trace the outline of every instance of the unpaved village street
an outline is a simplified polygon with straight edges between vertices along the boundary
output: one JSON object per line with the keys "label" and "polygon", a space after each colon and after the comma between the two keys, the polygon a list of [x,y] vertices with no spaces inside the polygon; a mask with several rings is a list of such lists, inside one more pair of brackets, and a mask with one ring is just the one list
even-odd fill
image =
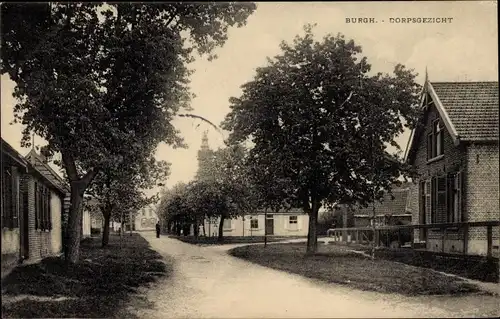
{"label": "unpaved village street", "polygon": [[141,318],[261,318],[362,317],[366,318],[383,317],[476,317],[498,315],[498,298],[491,296],[474,295],[463,297],[439,296],[409,297],[391,294],[361,291],[334,284],[328,284],[256,265],[227,255],[227,250],[236,245],[204,247],[187,244],[167,237],[155,238],[154,233],[144,233],[143,235],[151,244],[152,248],[167,258],[173,258],[175,262],[172,276],[161,280],[148,289],[143,290],[144,296],[153,306],[145,308],[139,307],[132,302],[129,309]]}

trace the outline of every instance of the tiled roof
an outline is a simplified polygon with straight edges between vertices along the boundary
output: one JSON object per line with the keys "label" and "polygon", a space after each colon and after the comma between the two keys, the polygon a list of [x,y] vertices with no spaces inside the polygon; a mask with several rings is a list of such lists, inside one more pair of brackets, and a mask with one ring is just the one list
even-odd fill
{"label": "tiled roof", "polygon": [[[381,202],[376,200],[375,204],[375,213],[377,216],[389,214],[390,215],[396,215],[407,214],[406,207],[409,190],[408,188],[400,188],[396,189],[393,189],[392,193],[393,199],[389,193],[385,195]],[[371,216],[373,213],[373,204],[370,204],[366,207],[355,207],[353,211],[354,215],[366,215]],[[346,208],[342,206],[338,208],[342,210]]]}
{"label": "tiled roof", "polygon": [[17,152],[13,147],[2,138],[1,141],[1,148],[2,154],[6,154],[7,155],[21,166],[21,167],[26,168],[28,164],[26,160],[22,156],[22,155]]}
{"label": "tiled roof", "polygon": [[30,162],[30,164],[34,167],[47,179],[61,192],[66,195],[69,193],[69,185],[56,173],[54,171],[48,164],[44,163],[43,159],[33,150],[32,150],[26,155],[26,159]]}
{"label": "tiled roof", "polygon": [[[299,208],[292,208],[288,209],[281,209],[277,212],[269,209],[267,212],[268,215],[289,214],[296,214],[298,215],[305,214],[304,210]],[[263,214],[266,212],[262,209],[257,209],[256,214]]]}
{"label": "tiled roof", "polygon": [[463,141],[495,141],[499,139],[499,91],[498,82],[432,82],[431,84],[440,100],[457,132],[459,139]]}

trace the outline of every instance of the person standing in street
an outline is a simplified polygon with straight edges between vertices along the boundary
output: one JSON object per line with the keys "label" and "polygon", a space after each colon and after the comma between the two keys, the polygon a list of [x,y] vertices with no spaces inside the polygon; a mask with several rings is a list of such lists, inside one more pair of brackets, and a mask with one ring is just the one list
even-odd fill
{"label": "person standing in street", "polygon": [[161,229],[159,221],[158,221],[156,225],[156,237],[159,238],[160,238],[160,229]]}

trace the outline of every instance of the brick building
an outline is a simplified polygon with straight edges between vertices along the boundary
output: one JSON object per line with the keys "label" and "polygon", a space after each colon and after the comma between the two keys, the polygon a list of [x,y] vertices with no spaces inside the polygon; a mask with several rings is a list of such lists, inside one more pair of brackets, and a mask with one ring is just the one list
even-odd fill
{"label": "brick building", "polygon": [[62,251],[62,227],[63,203],[65,191],[61,184],[55,182],[48,171],[42,168],[33,161],[33,154],[28,160],[24,158],[2,139],[2,275],[18,263],[24,260],[35,261],[53,255],[59,255]]}
{"label": "brick building", "polygon": [[25,235],[20,230],[19,212],[22,211],[21,205],[20,188],[20,184],[21,176],[28,172],[28,162],[8,144],[2,138],[1,149],[1,169],[2,173],[1,182],[1,226],[2,230],[1,241],[1,269],[2,277],[20,261],[24,253],[21,248],[21,235]]}
{"label": "brick building", "polygon": [[358,208],[354,208],[354,227],[365,227],[371,225],[370,220],[373,214],[373,206],[375,206],[375,225],[392,225],[411,224],[412,216],[408,209],[408,198],[411,192],[409,184],[405,184],[400,187],[395,188],[392,190],[392,194],[386,193],[381,201],[377,201],[372,205],[371,203],[366,207]]}
{"label": "brick building", "polygon": [[[412,194],[409,200],[409,210],[413,213],[412,223],[417,224],[499,220],[499,139],[498,82],[431,82],[426,79],[421,98],[422,117],[420,125],[413,131],[407,148],[406,161],[417,168],[420,177],[412,187]],[[434,251],[457,252],[464,252],[472,254],[485,254],[487,249],[486,228],[471,228],[467,231],[447,229],[446,239],[443,244],[443,231],[433,229],[425,230],[415,230],[415,241],[425,243],[426,249]],[[493,251],[498,250],[499,240],[499,230],[496,226],[493,230]]]}
{"label": "brick building", "polygon": [[[30,163],[33,166],[39,171],[43,173],[54,185],[58,185],[59,188],[64,191],[63,210],[63,220],[67,219],[71,202],[71,193],[69,184],[57,173],[52,169],[48,163],[47,159],[42,155],[37,153],[32,149],[25,157]],[[90,213],[82,208],[81,238],[89,237],[91,229],[91,222]]]}

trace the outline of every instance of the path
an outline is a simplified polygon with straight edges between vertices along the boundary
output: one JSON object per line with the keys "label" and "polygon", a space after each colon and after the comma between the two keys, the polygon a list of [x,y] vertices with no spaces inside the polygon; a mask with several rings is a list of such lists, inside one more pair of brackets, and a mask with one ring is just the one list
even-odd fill
{"label": "path", "polygon": [[361,291],[334,284],[327,284],[253,264],[227,255],[226,250],[234,246],[222,246],[202,247],[188,244],[167,237],[155,238],[153,233],[142,234],[151,244],[152,248],[165,256],[173,257],[175,261],[173,277],[159,281],[151,288],[144,291],[144,297],[154,306],[146,309],[131,304],[130,309],[142,318],[271,318],[341,317],[345,318],[360,317],[366,318],[387,317],[466,317],[491,316],[498,312],[498,298],[487,296],[450,297],[446,296],[429,296],[413,298],[396,295]]}

